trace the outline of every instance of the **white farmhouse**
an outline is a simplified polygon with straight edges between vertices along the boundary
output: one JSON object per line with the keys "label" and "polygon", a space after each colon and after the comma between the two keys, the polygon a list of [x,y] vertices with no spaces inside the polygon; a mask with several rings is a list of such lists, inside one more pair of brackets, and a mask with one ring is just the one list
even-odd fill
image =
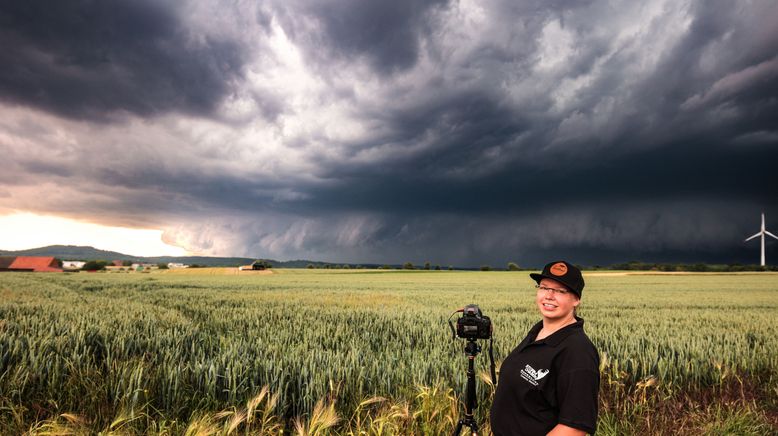
{"label": "white farmhouse", "polygon": [[62,262],[62,268],[68,270],[78,270],[82,268],[85,264],[87,262],[79,261],[68,261],[66,260]]}

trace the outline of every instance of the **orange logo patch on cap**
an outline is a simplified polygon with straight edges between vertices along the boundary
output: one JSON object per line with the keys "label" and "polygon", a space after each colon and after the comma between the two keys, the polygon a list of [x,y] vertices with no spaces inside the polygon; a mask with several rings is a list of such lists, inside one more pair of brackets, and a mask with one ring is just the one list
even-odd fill
{"label": "orange logo patch on cap", "polygon": [[554,275],[559,276],[563,276],[567,273],[568,269],[566,265],[562,262],[558,262],[550,267],[550,272]]}

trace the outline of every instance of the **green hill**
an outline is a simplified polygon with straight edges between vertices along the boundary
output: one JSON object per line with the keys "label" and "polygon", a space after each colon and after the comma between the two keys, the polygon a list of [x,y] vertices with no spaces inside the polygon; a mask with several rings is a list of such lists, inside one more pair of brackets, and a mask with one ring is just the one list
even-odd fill
{"label": "green hill", "polygon": [[[0,250],[0,255],[9,256],[52,256],[62,260],[127,260],[135,262],[152,263],[175,263],[194,264],[208,266],[231,266],[246,265],[258,259],[239,257],[221,257],[191,256],[177,257],[169,256],[149,257],[135,256],[112,251],[100,250],[90,246],[54,245],[24,250],[12,251]],[[300,260],[285,262],[281,262],[270,259],[263,259],[275,266],[291,268],[304,267],[310,262]]]}

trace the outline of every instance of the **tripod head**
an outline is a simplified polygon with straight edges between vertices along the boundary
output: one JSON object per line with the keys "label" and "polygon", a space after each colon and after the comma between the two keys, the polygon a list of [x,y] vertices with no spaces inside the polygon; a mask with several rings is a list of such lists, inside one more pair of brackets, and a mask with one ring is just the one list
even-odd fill
{"label": "tripod head", "polygon": [[480,345],[475,341],[477,340],[473,338],[469,338],[466,343],[464,349],[465,354],[467,355],[469,359],[473,359],[480,353],[482,349]]}

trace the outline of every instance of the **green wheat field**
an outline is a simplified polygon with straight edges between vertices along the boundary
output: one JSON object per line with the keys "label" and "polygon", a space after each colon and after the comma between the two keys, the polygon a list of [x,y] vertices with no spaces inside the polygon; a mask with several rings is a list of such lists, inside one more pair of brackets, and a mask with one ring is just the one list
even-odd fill
{"label": "green wheat field", "polygon": [[[533,302],[535,293],[527,272],[324,270],[275,270],[273,274],[233,275],[194,270],[190,272],[62,274],[0,273],[0,434],[171,434],[430,435],[449,434],[459,416],[467,364],[460,340],[453,340],[446,322],[453,309],[476,302],[494,323],[495,358],[501,361],[539,318]],[[778,434],[778,273],[702,274],[640,274],[589,272],[579,314],[602,357],[599,434]],[[487,343],[479,356],[478,417],[483,434],[489,434],[488,415],[493,389],[488,376]]]}

